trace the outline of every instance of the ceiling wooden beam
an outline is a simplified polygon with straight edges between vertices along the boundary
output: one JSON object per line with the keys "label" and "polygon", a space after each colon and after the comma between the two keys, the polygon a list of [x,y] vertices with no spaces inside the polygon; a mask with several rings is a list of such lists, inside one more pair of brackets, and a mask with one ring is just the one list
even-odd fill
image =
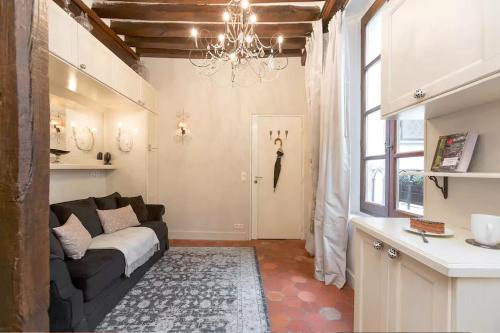
{"label": "ceiling wooden beam", "polygon": [[[93,5],[93,10],[102,18],[161,21],[202,22],[223,22],[222,15],[226,8],[225,5],[168,4],[154,4],[134,3],[98,2]],[[284,5],[276,6],[253,6],[252,9],[257,16],[259,22],[294,22],[313,21],[319,19],[320,10],[318,6],[304,6]]]}
{"label": "ceiling wooden beam", "polygon": [[[150,48],[157,49],[171,49],[186,50],[195,49],[194,39],[190,37],[135,37],[126,36],[125,41],[129,46],[139,48],[146,49]],[[285,38],[283,45],[283,49],[301,49],[305,47],[306,38],[302,37],[297,37],[293,38]],[[261,42],[268,45],[272,43],[269,38],[260,38]]]}
{"label": "ceiling wooden beam", "polygon": [[[193,59],[202,59],[206,57],[203,51],[193,51],[190,56],[190,50],[164,49],[153,49],[149,48],[141,49],[140,48],[136,50],[138,55],[141,57],[167,58],[178,58],[187,59],[191,57]],[[302,57],[303,51],[301,50],[283,50],[283,54],[277,55],[279,57],[283,56],[292,57]]]}
{"label": "ceiling wooden beam", "polygon": [[[152,3],[173,4],[185,4],[208,5],[226,5],[230,0],[112,0],[118,2],[124,2],[147,3]],[[250,4],[263,4],[284,3],[294,3],[298,0],[250,0]],[[300,2],[316,2],[319,0],[300,0]]]}
{"label": "ceiling wooden beam", "polygon": [[[181,23],[169,23],[137,22],[113,21],[111,23],[111,29],[120,35],[140,37],[190,37],[192,27],[198,28],[200,38],[209,33],[214,37],[224,32],[224,24],[203,24]],[[259,24],[255,25],[255,32],[261,37],[272,37],[282,34],[285,38],[296,37],[304,37],[311,33],[313,26],[309,23],[285,23],[283,24]]]}
{"label": "ceiling wooden beam", "polygon": [[325,30],[329,22],[338,10],[343,10],[349,1],[350,0],[326,0],[322,10],[320,16],[323,22],[324,31]]}

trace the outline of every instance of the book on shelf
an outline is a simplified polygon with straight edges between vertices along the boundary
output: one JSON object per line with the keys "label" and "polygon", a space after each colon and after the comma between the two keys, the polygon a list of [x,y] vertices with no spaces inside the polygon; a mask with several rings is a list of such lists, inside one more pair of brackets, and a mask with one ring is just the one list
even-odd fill
{"label": "book on shelf", "polygon": [[467,172],[471,161],[476,143],[478,138],[478,134],[472,131],[464,133],[458,133],[444,136],[440,136],[438,142],[433,161],[431,171],[438,172]]}

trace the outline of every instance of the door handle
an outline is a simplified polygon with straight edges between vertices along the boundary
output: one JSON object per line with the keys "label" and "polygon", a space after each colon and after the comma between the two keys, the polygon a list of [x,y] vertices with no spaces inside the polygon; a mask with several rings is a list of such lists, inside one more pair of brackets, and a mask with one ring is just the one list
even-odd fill
{"label": "door handle", "polygon": [[263,179],[263,177],[259,176],[254,176],[254,183],[257,184],[259,179]]}

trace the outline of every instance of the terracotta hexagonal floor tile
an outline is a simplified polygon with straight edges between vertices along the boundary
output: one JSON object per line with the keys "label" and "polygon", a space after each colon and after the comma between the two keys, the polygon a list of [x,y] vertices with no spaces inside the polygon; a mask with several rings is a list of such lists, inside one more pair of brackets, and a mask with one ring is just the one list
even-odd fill
{"label": "terracotta hexagonal floor tile", "polygon": [[297,294],[298,298],[305,302],[313,302],[316,300],[316,296],[312,293],[307,291],[302,291]]}
{"label": "terracotta hexagonal floor tile", "polygon": [[289,307],[300,307],[305,303],[297,297],[293,296],[286,296],[284,300],[282,301]]}
{"label": "terracotta hexagonal floor tile", "polygon": [[281,302],[284,298],[284,297],[283,293],[277,291],[274,291],[267,293],[267,297],[270,301],[274,301]]}
{"label": "terracotta hexagonal floor tile", "polygon": [[264,270],[273,270],[277,268],[277,264],[275,263],[267,262],[269,263],[265,263],[260,267]]}
{"label": "terracotta hexagonal floor tile", "polygon": [[326,321],[336,321],[341,319],[342,317],[342,313],[335,308],[333,307],[324,307],[320,309],[320,313]]}
{"label": "terracotta hexagonal floor tile", "polygon": [[292,276],[291,279],[293,282],[302,284],[307,282],[307,279],[301,276]]}

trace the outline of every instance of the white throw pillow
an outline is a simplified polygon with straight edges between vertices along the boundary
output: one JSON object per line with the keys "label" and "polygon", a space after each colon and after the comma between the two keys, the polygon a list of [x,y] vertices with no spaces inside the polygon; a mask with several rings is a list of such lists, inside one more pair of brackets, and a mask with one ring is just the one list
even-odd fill
{"label": "white throw pillow", "polygon": [[68,257],[74,259],[78,259],[82,258],[85,254],[87,250],[92,239],[90,234],[77,217],[72,213],[65,224],[59,227],[53,228],[53,230],[58,237],[60,241],[64,251]]}
{"label": "white throw pillow", "polygon": [[130,204],[126,206],[121,208],[108,210],[97,210],[98,215],[101,221],[102,226],[106,234],[112,233],[119,230],[134,226],[141,225],[136,215]]}

